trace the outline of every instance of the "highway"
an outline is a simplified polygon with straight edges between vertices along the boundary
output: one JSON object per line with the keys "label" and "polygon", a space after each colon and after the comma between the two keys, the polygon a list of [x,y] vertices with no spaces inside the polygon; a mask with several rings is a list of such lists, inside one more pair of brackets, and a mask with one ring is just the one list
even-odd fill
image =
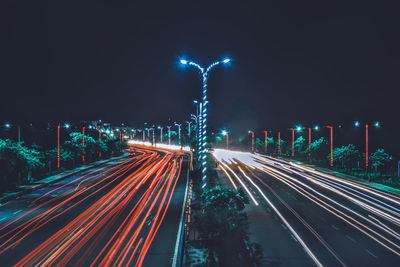
{"label": "highway", "polygon": [[132,155],[128,158],[102,165],[43,188],[6,203],[0,207],[0,258],[1,266],[165,266],[171,266],[183,202],[183,194],[186,184],[187,164],[183,162],[183,152],[164,149],[150,149],[143,146],[131,146]]}
{"label": "highway", "polygon": [[221,176],[225,177],[225,182],[234,188],[242,187],[249,195],[251,204],[246,210],[249,216],[253,240],[261,244],[265,253],[263,263],[266,266],[398,266],[400,259],[400,196],[370,187],[364,184],[330,175],[305,166],[283,160],[256,154],[219,149],[215,149],[213,154],[218,162]]}

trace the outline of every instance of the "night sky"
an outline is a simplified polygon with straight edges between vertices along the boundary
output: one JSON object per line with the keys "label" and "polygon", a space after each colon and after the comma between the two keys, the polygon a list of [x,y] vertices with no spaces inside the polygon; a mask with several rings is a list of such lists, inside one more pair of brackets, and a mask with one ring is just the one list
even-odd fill
{"label": "night sky", "polygon": [[213,129],[227,127],[233,131],[246,131],[250,128],[285,130],[299,123],[303,125],[351,124],[355,120],[366,122],[380,121],[388,136],[397,136],[399,118],[400,58],[400,9],[391,2],[379,1],[236,1],[184,1],[178,2],[158,1],[35,1],[8,0],[0,12],[1,34],[0,86],[2,94],[0,109],[0,122],[11,121],[73,121],[97,119],[139,125],[144,122],[165,123],[169,120],[184,121],[195,111],[191,100],[200,97],[201,81],[196,69],[182,68],[177,62],[181,56],[206,65],[217,59],[230,57],[234,60],[230,66],[216,68],[209,77],[210,122]]}

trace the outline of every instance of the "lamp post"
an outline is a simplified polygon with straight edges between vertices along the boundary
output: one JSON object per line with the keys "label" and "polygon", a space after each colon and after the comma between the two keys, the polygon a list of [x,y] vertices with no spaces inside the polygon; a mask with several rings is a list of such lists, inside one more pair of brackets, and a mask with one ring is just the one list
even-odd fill
{"label": "lamp post", "polygon": [[150,143],[150,130],[152,129],[148,128],[145,128],[145,129],[147,132],[147,137]]}
{"label": "lamp post", "polygon": [[186,122],[188,125],[188,136],[190,140],[191,132],[191,128],[190,127],[192,122],[190,121],[186,121]]}
{"label": "lamp post", "polygon": [[[366,171],[368,171],[369,161],[369,124],[365,124],[365,163]],[[359,127],[360,126],[360,122],[359,121],[355,121],[354,124],[355,127]],[[372,125],[375,126],[377,128],[381,127],[379,122],[376,122]]]}
{"label": "lamp post", "polygon": [[293,158],[294,156],[294,130],[295,129],[291,128],[290,129],[292,133],[292,149],[291,154]]}
{"label": "lamp post", "polygon": [[222,133],[222,135],[226,136],[226,148],[228,151],[229,145],[228,147],[229,141],[229,132],[225,130],[223,130]]}
{"label": "lamp post", "polygon": [[178,127],[178,135],[179,145],[181,145],[181,124],[176,123],[175,121],[174,124],[174,125]]}
{"label": "lamp post", "polygon": [[280,136],[280,132],[278,132],[278,157],[280,154],[280,140],[281,142]]}
{"label": "lamp post", "polygon": [[85,159],[84,153],[85,139],[85,127],[82,127],[82,160],[84,163]]}
{"label": "lamp post", "polygon": [[199,70],[202,77],[202,110],[200,113],[201,115],[202,127],[200,130],[201,134],[201,138],[199,140],[199,150],[201,151],[202,169],[202,179],[203,183],[202,188],[206,187],[206,173],[207,169],[206,162],[206,149],[207,137],[206,139],[207,131],[207,106],[208,102],[207,97],[207,84],[209,72],[216,66],[220,64],[227,64],[232,60],[227,59],[216,61],[211,64],[205,69],[198,64],[181,58],[180,62],[181,64],[195,67]]}
{"label": "lamp post", "polygon": [[333,126],[326,126],[329,130],[330,128],[330,155],[331,153],[330,162],[330,166],[333,167]]}
{"label": "lamp post", "polygon": [[158,126],[158,128],[160,131],[160,141],[162,144],[163,140],[163,127],[162,126]]}
{"label": "lamp post", "polygon": [[268,139],[267,141],[268,131],[265,130],[264,132],[265,136],[265,153],[267,153],[267,147]]}
{"label": "lamp post", "polygon": [[254,153],[254,131],[249,130],[248,133],[251,133],[252,139],[252,153]]}
{"label": "lamp post", "polygon": [[[101,130],[99,127],[98,133],[99,131],[99,134],[98,139],[100,143],[101,141]],[[99,152],[99,158],[101,158],[101,149]]]}
{"label": "lamp post", "polygon": [[57,128],[57,167],[59,170],[60,166],[60,125],[58,125]]}
{"label": "lamp post", "polygon": [[168,129],[168,143],[170,146],[171,142],[171,131],[170,130],[172,126],[166,126]]}

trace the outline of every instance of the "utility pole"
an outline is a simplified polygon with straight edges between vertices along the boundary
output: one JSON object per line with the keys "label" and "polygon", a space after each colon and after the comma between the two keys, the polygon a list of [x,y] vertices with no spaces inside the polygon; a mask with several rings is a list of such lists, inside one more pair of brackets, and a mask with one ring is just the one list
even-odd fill
{"label": "utility pole", "polygon": [[289,129],[292,131],[292,152],[291,150],[292,154],[292,157],[294,157],[294,129],[292,128]]}
{"label": "utility pole", "polygon": [[18,125],[17,129],[18,127],[18,143],[22,142],[21,141],[21,136],[20,129],[20,125]]}
{"label": "utility pole", "polygon": [[57,128],[57,167],[59,170],[60,166],[60,125],[58,125]]}
{"label": "utility pole", "polygon": [[267,155],[267,148],[268,142],[267,138],[268,134],[268,131],[264,131],[265,137],[265,152]]}
{"label": "utility pole", "polygon": [[84,147],[85,145],[85,127],[82,127],[82,160],[84,163],[85,159],[84,153],[85,151]]}
{"label": "utility pole", "polygon": [[163,140],[163,127],[162,126],[158,126],[158,129],[160,129],[160,141],[162,144]]}
{"label": "utility pole", "polygon": [[[100,143],[101,141],[101,130],[99,127],[99,136],[98,139]],[[99,158],[101,158],[101,149],[99,152]]]}
{"label": "utility pole", "polygon": [[308,128],[309,136],[309,152],[308,155],[310,159],[311,156],[311,128]]}
{"label": "utility pole", "polygon": [[254,131],[251,131],[250,129],[249,133],[251,133],[252,139],[252,144],[251,149],[252,147],[252,153],[254,153]]}
{"label": "utility pole", "polygon": [[329,130],[330,128],[330,155],[331,153],[330,162],[330,166],[333,167],[333,126],[326,126]]}
{"label": "utility pole", "polygon": [[281,141],[280,136],[280,132],[278,132],[278,157],[280,154],[280,139]]}
{"label": "utility pole", "polygon": [[171,143],[171,131],[170,130],[172,126],[167,126],[168,130],[168,142],[169,146]]}

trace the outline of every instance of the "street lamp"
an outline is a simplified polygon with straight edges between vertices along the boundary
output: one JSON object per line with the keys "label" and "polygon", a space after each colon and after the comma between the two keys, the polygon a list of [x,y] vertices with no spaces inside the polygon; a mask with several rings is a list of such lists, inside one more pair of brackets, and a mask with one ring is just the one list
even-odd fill
{"label": "street lamp", "polygon": [[168,143],[170,146],[171,142],[171,131],[170,130],[172,126],[166,126],[168,129]]}
{"label": "street lamp", "polygon": [[290,129],[292,133],[292,154],[291,152],[293,158],[294,156],[294,133],[295,129],[291,128]]}
{"label": "street lamp", "polygon": [[268,142],[267,138],[268,134],[268,131],[264,130],[265,138],[265,152],[267,155],[267,146]]}
{"label": "street lamp", "polygon": [[163,140],[163,127],[161,126],[156,127],[160,130],[160,141],[162,144]]}
{"label": "street lamp", "polygon": [[178,133],[179,141],[179,145],[181,145],[181,124],[179,124],[175,122],[174,121],[174,125],[178,127]]}
{"label": "street lamp", "polygon": [[219,61],[216,61],[209,65],[206,69],[202,67],[198,64],[194,62],[188,61],[184,59],[180,59],[180,63],[184,65],[189,65],[195,67],[199,70],[202,77],[202,107],[201,105],[202,110],[200,113],[201,127],[203,127],[199,130],[201,133],[201,137],[199,140],[199,147],[202,163],[202,177],[203,183],[202,188],[206,187],[206,173],[207,169],[206,162],[206,145],[207,141],[206,137],[207,131],[207,103],[208,105],[207,96],[207,84],[209,72],[216,66],[220,64],[226,64],[230,62],[230,59],[227,58]]}
{"label": "street lamp", "polygon": [[252,153],[254,153],[254,131],[249,130],[248,133],[250,134],[251,132],[252,138]]}
{"label": "street lamp", "polygon": [[223,136],[226,136],[226,148],[228,151],[229,146],[228,148],[229,138],[229,132],[227,130],[223,130],[222,133]]}
{"label": "street lamp", "polygon": [[189,141],[190,143],[191,129],[190,127],[192,122],[190,121],[186,121],[186,122],[188,125],[188,131]]}

